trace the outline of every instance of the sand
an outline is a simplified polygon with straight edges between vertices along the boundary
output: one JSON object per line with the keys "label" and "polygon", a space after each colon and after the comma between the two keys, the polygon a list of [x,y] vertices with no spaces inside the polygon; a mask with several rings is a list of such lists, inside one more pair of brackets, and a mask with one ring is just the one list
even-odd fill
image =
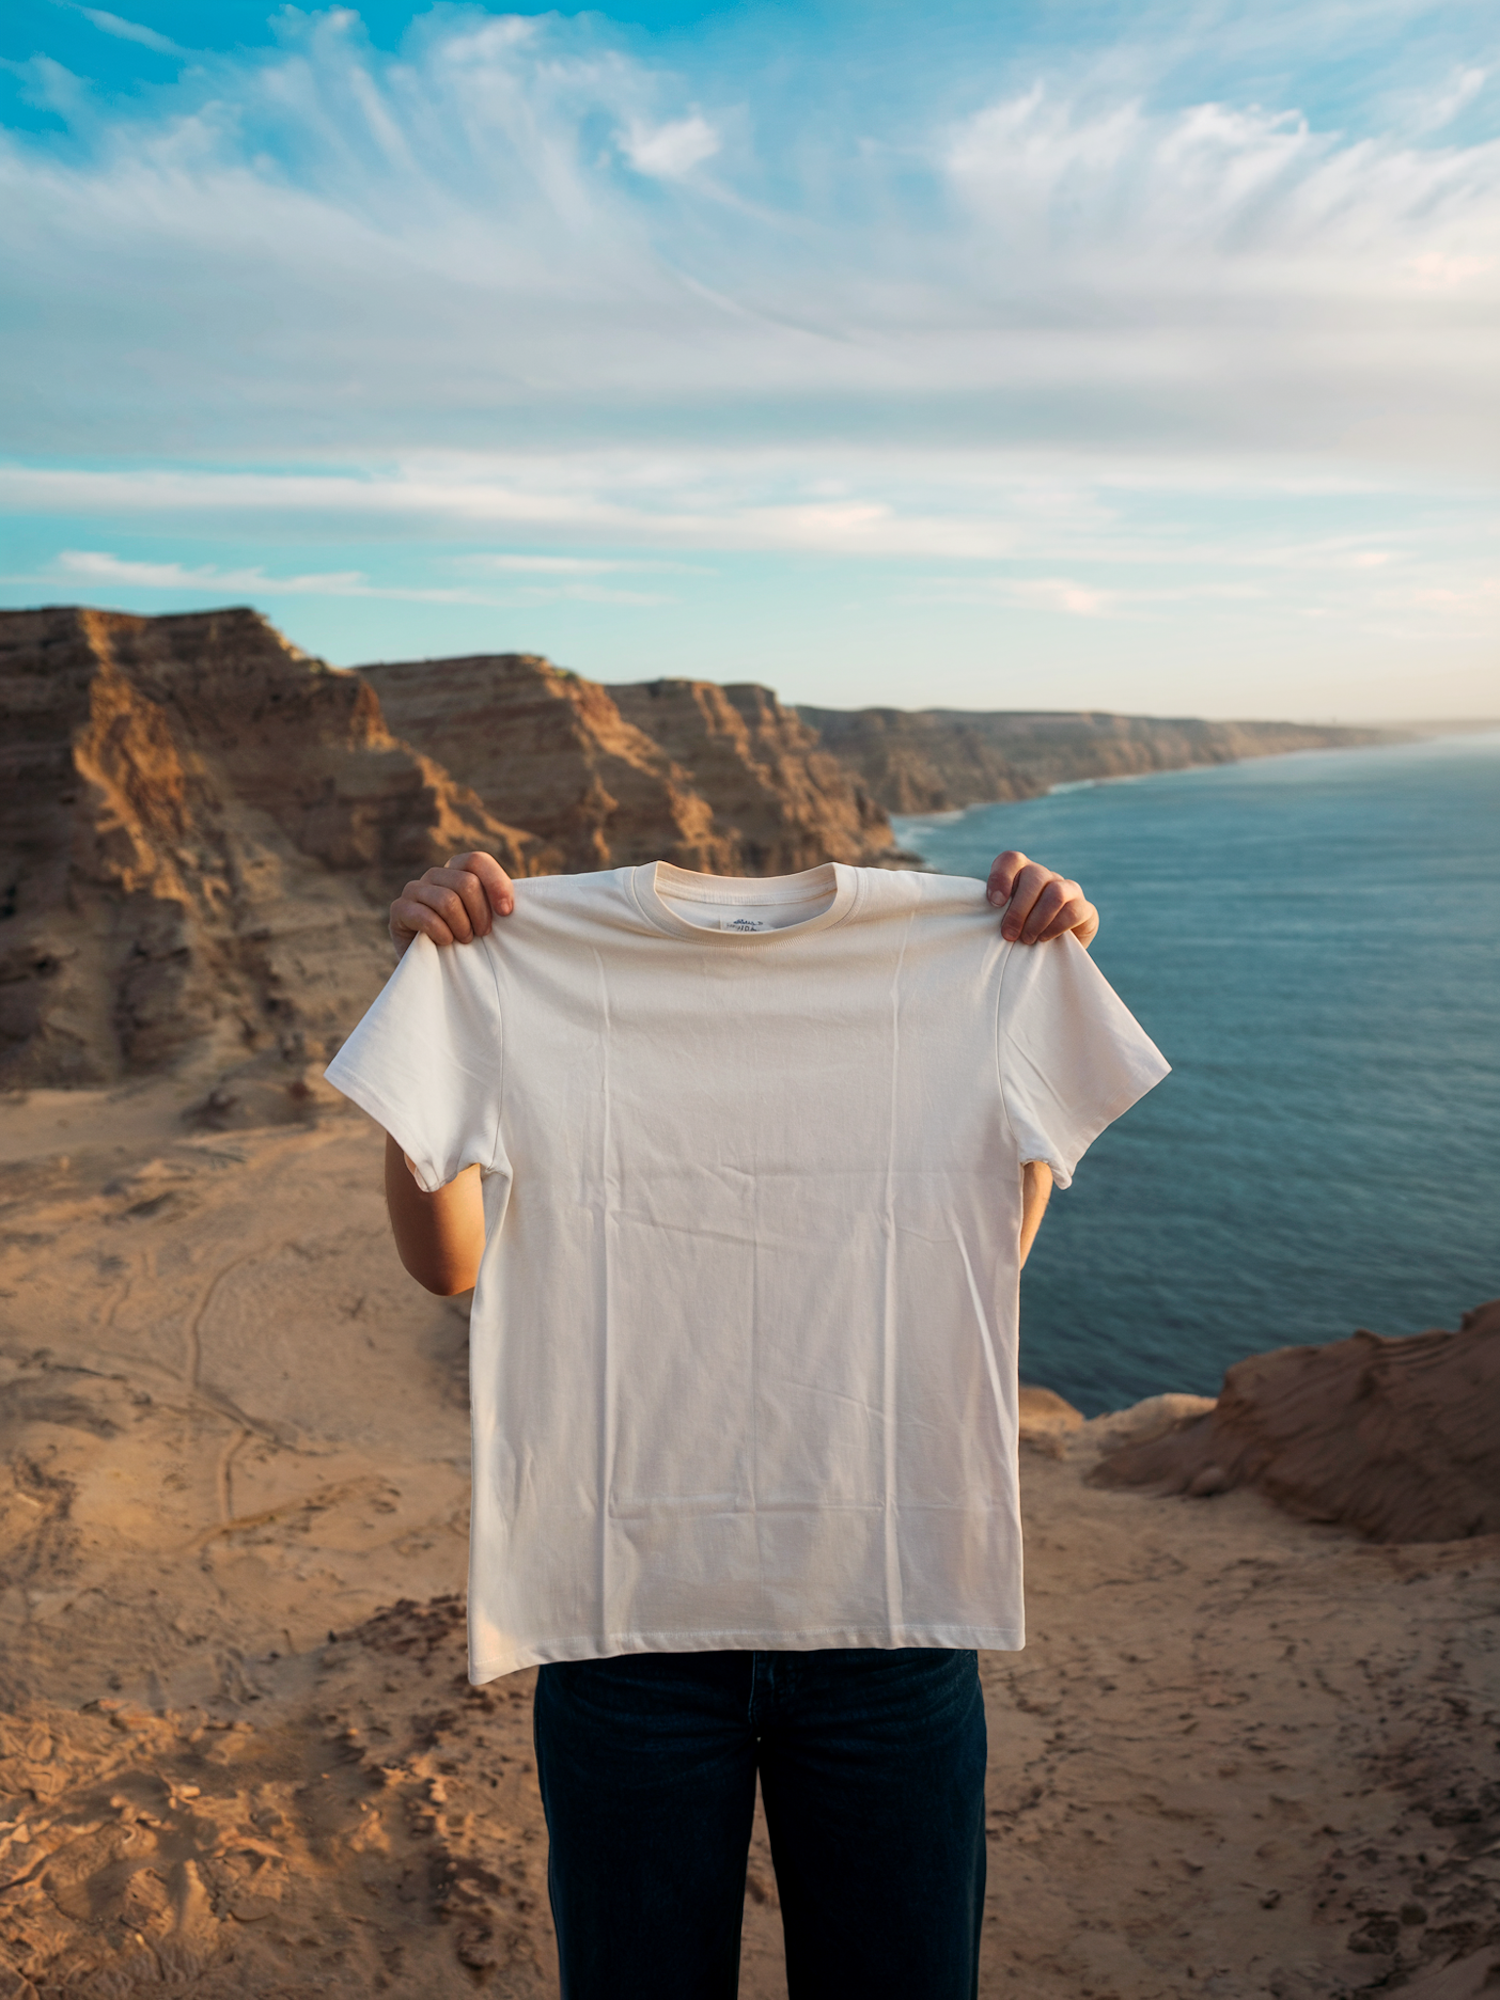
{"label": "sand", "polygon": [[[383,1226],[378,1135],[361,1117],[309,1100],[304,1123],[217,1133],[191,1129],[187,1088],[161,1082],[131,1093],[44,1093],[6,1102],[0,1126],[0,2000],[74,1992],[105,2000],[176,1986],[197,1996],[554,1995],[556,1986],[529,1724],[530,1674],[470,1690],[464,1674],[462,1611],[468,1460],[463,1307],[428,1298],[401,1273]],[[1198,1500],[1090,1485],[1087,1475],[1130,1429],[1121,1419],[1081,1425],[1053,1411],[1024,1454],[1030,1646],[981,1660],[992,1732],[984,1994],[1072,2000],[1409,1992],[1419,2000],[1469,2000],[1500,1962],[1500,1538],[1383,1547],[1289,1517],[1249,1490]],[[743,1993],[751,2000],[785,1994],[774,1879],[759,1826],[747,1890]],[[1130,1420],[1139,1431],[1181,1413],[1171,1404]]]}

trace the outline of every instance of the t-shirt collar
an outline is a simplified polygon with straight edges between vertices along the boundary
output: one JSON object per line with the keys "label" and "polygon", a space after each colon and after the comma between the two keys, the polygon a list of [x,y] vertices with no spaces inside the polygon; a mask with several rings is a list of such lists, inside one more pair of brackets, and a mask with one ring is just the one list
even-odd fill
{"label": "t-shirt collar", "polygon": [[[859,871],[841,863],[828,863],[796,874],[774,877],[725,877],[694,872],[660,861],[641,865],[629,871],[628,882],[633,900],[651,925],[672,937],[691,938],[708,945],[761,947],[841,923],[851,914],[859,897]],[[816,904],[831,894],[831,901],[816,914],[773,930],[740,932],[692,922],[673,905],[701,903],[722,908],[735,905]]]}

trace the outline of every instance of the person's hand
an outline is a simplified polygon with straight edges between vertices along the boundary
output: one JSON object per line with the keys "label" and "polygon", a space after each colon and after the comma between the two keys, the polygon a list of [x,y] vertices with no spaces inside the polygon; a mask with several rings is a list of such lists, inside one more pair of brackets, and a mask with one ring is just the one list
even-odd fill
{"label": "person's hand", "polygon": [[[493,855],[475,852],[450,858],[446,866],[430,868],[418,881],[409,882],[390,908],[390,933],[400,955],[419,933],[442,946],[489,934],[494,916],[512,914],[514,902],[511,880]],[[988,900],[997,907],[1007,905],[1001,933],[1009,940],[1029,944],[1046,941],[1071,931],[1087,949],[1100,927],[1097,909],[1084,897],[1080,885],[1016,851],[1008,851],[995,859],[988,881]]]}
{"label": "person's hand", "polygon": [[419,880],[410,882],[390,907],[389,929],[399,957],[418,934],[426,935],[438,946],[469,942],[490,932],[494,915],[509,916],[515,907],[511,880],[495,858],[481,851],[451,857],[445,866],[429,868]]}
{"label": "person's hand", "polygon": [[1080,885],[1016,851],[1007,851],[995,859],[988,877],[987,898],[996,908],[1008,904],[1001,927],[1003,938],[1029,945],[1047,941],[1071,932],[1087,950],[1099,930],[1099,912],[1084,896]]}

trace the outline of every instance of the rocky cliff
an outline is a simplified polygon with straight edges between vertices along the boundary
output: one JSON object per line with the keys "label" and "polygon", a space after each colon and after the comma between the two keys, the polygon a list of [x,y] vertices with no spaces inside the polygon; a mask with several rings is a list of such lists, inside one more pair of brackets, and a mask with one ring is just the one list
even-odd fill
{"label": "rocky cliff", "polygon": [[61,609],[0,614],[0,1083],[78,1085],[185,1064],[207,1073],[265,1050],[293,1064],[322,1057],[348,1029],[390,969],[381,916],[393,883],[459,847],[486,844],[520,874],[560,865],[545,843],[502,823],[436,764],[394,738],[369,687],[302,654],[249,609],[157,619]]}
{"label": "rocky cliff", "polygon": [[892,843],[886,814],[839,762],[821,751],[815,734],[767,688],[675,679],[605,688],[534,655],[508,654],[366,666],[359,673],[378,695],[390,726],[472,788],[491,809],[560,850],[564,868],[586,870],[661,859],[708,872],[763,874],[792,872],[832,858],[856,863],[878,858]]}
{"label": "rocky cliff", "polygon": [[1465,1314],[1459,1329],[1391,1339],[1365,1331],[1322,1347],[1291,1347],[1250,1358],[1229,1369],[1218,1402],[1154,1440],[1129,1445],[1103,1460],[1096,1476],[1103,1483],[1142,1485],[1203,1498],[1250,1485],[1301,1518],[1347,1526],[1377,1542],[1448,1542],[1500,1533],[1500,1299]]}
{"label": "rocky cliff", "polygon": [[1226,762],[1305,749],[1343,748],[1394,740],[1394,733],[1375,729],[1137,717],[1095,712],[977,712],[937,709],[918,711],[878,708],[848,711],[802,706],[797,713],[887,813],[921,813],[1038,796],[1058,784]]}
{"label": "rocky cliff", "polygon": [[609,691],[625,720],[637,726],[692,775],[693,783],[711,804],[715,824],[734,845],[736,871],[756,875],[795,872],[830,859],[866,864],[888,858],[892,837],[885,809],[875,802],[861,778],[823,748],[815,731],[765,687],[750,683],[725,685],[687,679],[663,679],[644,684],[611,686]]}
{"label": "rocky cliff", "polygon": [[640,729],[627,722],[606,690],[535,655],[507,654],[370,665],[359,672],[378,696],[389,725],[505,815],[556,847],[564,870],[585,871],[661,858],[709,872],[734,870],[734,843],[715,825],[714,811],[683,769]]}
{"label": "rocky cliff", "polygon": [[1114,717],[788,709],[763,686],[676,679],[603,687],[526,653],[382,664],[347,673],[303,654],[250,609],[157,618],[58,608],[0,615],[0,1084],[97,1084],[160,1069],[207,1077],[260,1061],[281,1088],[346,1034],[389,968],[383,909],[403,880],[458,849],[486,846],[515,874],[594,869],[664,858],[708,873],[794,872],[826,860],[901,866],[887,814],[1032,795],[1057,782],[1379,738],[1379,732]]}

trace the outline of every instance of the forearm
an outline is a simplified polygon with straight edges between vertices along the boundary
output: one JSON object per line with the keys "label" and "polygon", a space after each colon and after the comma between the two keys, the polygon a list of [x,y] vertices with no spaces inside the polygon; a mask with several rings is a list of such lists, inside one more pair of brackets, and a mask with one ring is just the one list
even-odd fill
{"label": "forearm", "polygon": [[484,1215],[478,1167],[470,1167],[434,1194],[425,1194],[417,1185],[395,1140],[387,1133],[385,1159],[385,1191],[392,1229],[401,1260],[408,1273],[429,1291],[448,1297],[470,1289],[476,1280],[484,1246]]}
{"label": "forearm", "polygon": [[1020,1235],[1020,1266],[1024,1266],[1041,1225],[1053,1187],[1052,1169],[1045,1162],[1027,1162],[1023,1168],[1022,1217]]}

